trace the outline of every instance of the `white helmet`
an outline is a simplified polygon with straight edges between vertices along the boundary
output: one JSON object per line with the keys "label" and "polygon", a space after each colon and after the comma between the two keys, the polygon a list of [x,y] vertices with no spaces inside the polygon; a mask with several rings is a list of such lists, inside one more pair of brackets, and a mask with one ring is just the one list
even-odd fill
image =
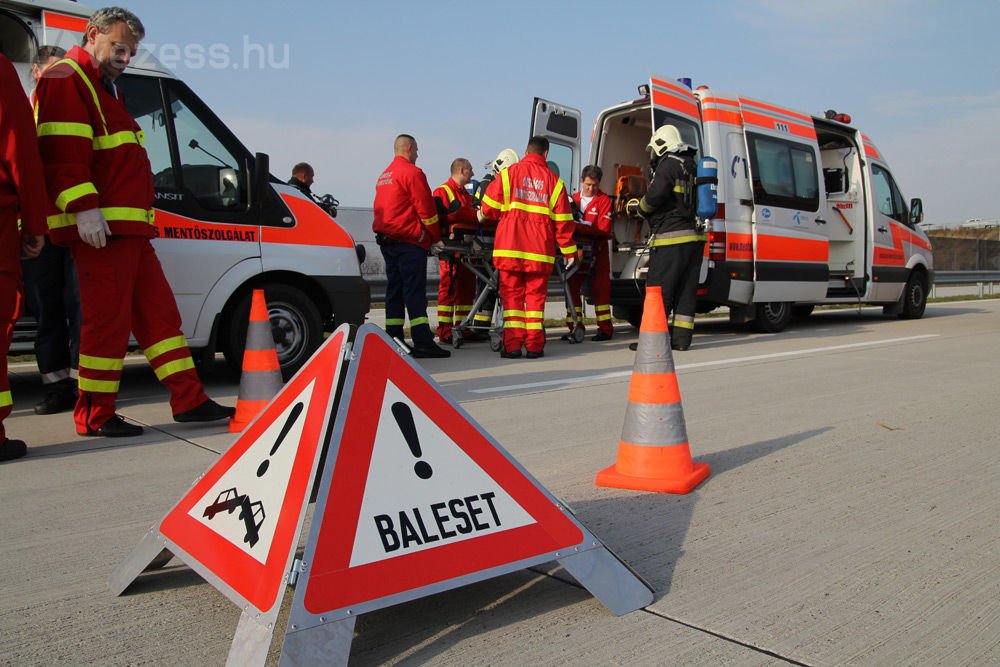
{"label": "white helmet", "polygon": [[671,125],[663,125],[654,132],[647,148],[653,152],[658,157],[666,153],[674,153],[692,149],[688,144],[684,143],[677,128]]}
{"label": "white helmet", "polygon": [[508,148],[501,151],[493,161],[484,166],[494,174],[498,174],[502,170],[511,166],[519,161],[519,155],[512,149]]}

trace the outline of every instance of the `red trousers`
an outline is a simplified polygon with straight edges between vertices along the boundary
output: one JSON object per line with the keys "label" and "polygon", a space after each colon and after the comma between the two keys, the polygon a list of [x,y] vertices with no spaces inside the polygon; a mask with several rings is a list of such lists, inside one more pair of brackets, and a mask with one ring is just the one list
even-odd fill
{"label": "red trousers", "polygon": [[439,261],[439,274],[440,278],[438,296],[437,319],[438,323],[437,332],[438,338],[443,341],[450,340],[453,325],[460,324],[471,311],[475,299],[476,277],[472,272],[462,265],[458,259],[452,259]]}
{"label": "red trousers", "polygon": [[[573,304],[581,327],[584,314],[582,295],[582,286],[585,280],[589,280],[591,298],[595,306],[595,314],[599,331],[611,336],[613,332],[610,299],[610,261],[608,241],[603,239],[599,239],[594,242],[593,262],[589,268],[581,268],[567,281]],[[569,329],[573,330],[571,314],[567,311],[566,324]]]}
{"label": "red trousers", "polygon": [[207,400],[181,329],[181,319],[171,290],[149,239],[135,236],[112,237],[104,248],[96,249],[78,240],[71,245],[79,280],[82,319],[79,364],[79,398],[73,412],[78,434],[98,428],[114,415],[121,373],[130,333],[134,333],[157,377],[171,392],[170,404],[174,415],[196,407]]}
{"label": "red trousers", "polygon": [[529,352],[542,352],[545,344],[544,319],[544,311],[550,272],[541,273],[499,270],[499,292],[503,308],[503,345],[506,352],[519,351],[523,345]]}
{"label": "red trousers", "polygon": [[8,367],[7,355],[12,338],[14,325],[20,313],[22,286],[22,275],[20,255],[20,235],[17,225],[17,214],[8,211],[0,213],[0,346],[2,353],[0,360],[0,444],[6,439],[3,421],[12,411],[12,397],[7,373]]}

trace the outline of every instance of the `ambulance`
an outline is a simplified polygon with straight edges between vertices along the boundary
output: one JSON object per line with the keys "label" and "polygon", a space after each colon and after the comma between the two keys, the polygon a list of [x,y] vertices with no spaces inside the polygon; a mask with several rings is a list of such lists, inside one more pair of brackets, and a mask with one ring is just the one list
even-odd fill
{"label": "ambulance", "polygon": [[[310,198],[270,175],[268,155],[251,153],[199,97],[142,47],[118,82],[129,110],[142,129],[155,185],[155,247],[183,318],[182,328],[196,359],[211,363],[218,349],[232,368],[241,369],[252,289],[265,289],[279,360],[286,377],[299,368],[323,342],[324,334],[344,322],[362,324],[370,307],[370,291],[360,272],[365,248],[356,245],[350,234]],[[60,46],[67,50],[80,43],[91,9],[74,2],[60,0],[0,1],[0,45],[21,76],[27,90],[32,84],[29,61],[40,45]],[[25,347],[24,322],[14,336]]]}
{"label": "ambulance", "polygon": [[[649,142],[652,132],[666,123],[676,126],[685,142],[697,148],[699,156],[710,156],[718,162],[717,207],[704,223],[707,240],[698,293],[698,312],[705,313],[726,305],[732,322],[749,323],[759,331],[774,333],[786,328],[792,317],[807,317],[818,304],[875,304],[902,318],[921,318],[933,279],[933,258],[930,241],[918,224],[924,219],[920,198],[906,202],[885,157],[870,138],[851,124],[850,116],[831,110],[815,116],[772,103],[700,86],[693,90],[689,81],[655,76],[639,88],[640,98],[604,109],[595,120],[589,163],[603,168],[602,189],[614,197],[614,240],[612,252],[612,303],[614,316],[639,326],[648,260],[649,224],[626,213],[627,200],[641,197],[648,186]],[[532,132],[550,138],[550,157],[565,175],[571,168],[573,189],[580,170],[580,112],[570,107],[535,98]]]}

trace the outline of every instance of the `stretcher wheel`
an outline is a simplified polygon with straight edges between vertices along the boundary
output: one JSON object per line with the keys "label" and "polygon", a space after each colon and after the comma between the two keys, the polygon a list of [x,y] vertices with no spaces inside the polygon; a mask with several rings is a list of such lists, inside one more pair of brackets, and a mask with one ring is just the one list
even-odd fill
{"label": "stretcher wheel", "polygon": [[456,329],[453,329],[451,334],[452,340],[452,344],[455,349],[460,348],[464,342],[463,333]]}
{"label": "stretcher wheel", "polygon": [[500,335],[496,333],[490,332],[490,349],[494,352],[498,352],[501,348],[502,343],[502,339]]}
{"label": "stretcher wheel", "polygon": [[572,335],[573,342],[578,344],[583,342],[585,337],[585,331],[583,327],[578,327],[573,330]]}

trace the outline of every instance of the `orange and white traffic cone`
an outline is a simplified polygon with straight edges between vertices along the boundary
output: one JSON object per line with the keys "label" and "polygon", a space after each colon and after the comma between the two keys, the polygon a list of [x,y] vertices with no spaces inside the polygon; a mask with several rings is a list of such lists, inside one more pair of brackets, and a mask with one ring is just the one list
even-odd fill
{"label": "orange and white traffic cone", "polygon": [[616,463],[598,473],[595,482],[597,486],[686,494],[710,475],[709,466],[704,463],[694,463],[691,457],[678,384],[675,372],[662,297],[661,288],[647,285],[636,357],[630,383],[627,409]]}
{"label": "orange and white traffic cone", "polygon": [[240,432],[255,418],[283,387],[283,381],[263,290],[257,289],[253,290],[239,392],[235,415],[230,419],[229,432]]}

